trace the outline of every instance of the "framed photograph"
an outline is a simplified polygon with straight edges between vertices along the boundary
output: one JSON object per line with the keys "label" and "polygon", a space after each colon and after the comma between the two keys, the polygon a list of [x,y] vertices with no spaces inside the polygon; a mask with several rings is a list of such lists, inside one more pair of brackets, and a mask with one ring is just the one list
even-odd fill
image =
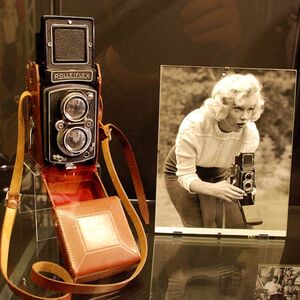
{"label": "framed photograph", "polygon": [[300,265],[282,265],[262,264],[258,266],[258,272],[256,282],[255,295],[254,300],[274,299],[278,299],[295,300],[299,299],[300,293]]}
{"label": "framed photograph", "polygon": [[287,227],[292,150],[296,77],[296,70],[235,68],[229,67],[224,68],[195,66],[162,65],[160,77],[159,146],[157,173],[155,233],[179,233],[213,235],[220,234],[225,235],[270,236],[285,237]]}

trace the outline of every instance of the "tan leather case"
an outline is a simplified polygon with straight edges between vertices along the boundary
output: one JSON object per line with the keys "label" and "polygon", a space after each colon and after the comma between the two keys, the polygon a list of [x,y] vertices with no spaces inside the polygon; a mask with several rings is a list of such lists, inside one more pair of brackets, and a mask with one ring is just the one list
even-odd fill
{"label": "tan leather case", "polygon": [[140,254],[122,207],[118,197],[107,197],[99,199],[83,201],[69,204],[61,205],[53,208],[52,215],[60,244],[61,250],[66,267],[71,274],[75,282],[87,282],[110,276],[114,274],[127,269],[140,261]]}

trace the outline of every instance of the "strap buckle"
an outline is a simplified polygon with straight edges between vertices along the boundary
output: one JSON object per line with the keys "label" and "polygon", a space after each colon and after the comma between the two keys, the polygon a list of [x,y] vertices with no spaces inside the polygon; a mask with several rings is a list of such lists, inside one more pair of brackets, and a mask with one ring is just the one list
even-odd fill
{"label": "strap buckle", "polygon": [[112,128],[110,128],[109,124],[107,125],[103,125],[101,122],[100,125],[100,131],[101,129],[100,133],[102,133],[102,140],[106,139],[107,137],[110,142],[112,140],[112,136],[111,131],[112,133]]}
{"label": "strap buckle", "polygon": [[13,194],[8,191],[6,194],[5,200],[5,204],[4,204],[6,207],[14,209],[18,209],[20,204],[21,195],[20,193],[14,194]]}
{"label": "strap buckle", "polygon": [[107,136],[110,142],[112,139],[112,133],[111,135],[112,129],[110,128],[109,127],[106,131]]}

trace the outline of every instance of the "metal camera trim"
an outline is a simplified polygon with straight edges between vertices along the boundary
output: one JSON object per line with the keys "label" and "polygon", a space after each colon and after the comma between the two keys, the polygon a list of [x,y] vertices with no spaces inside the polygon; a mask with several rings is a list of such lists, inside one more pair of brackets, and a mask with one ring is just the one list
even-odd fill
{"label": "metal camera trim", "polygon": [[[243,190],[247,193],[251,192],[253,189],[253,181],[251,180],[244,180],[242,184],[243,188]],[[250,185],[248,188],[247,185]]]}
{"label": "metal camera trim", "polygon": [[[65,97],[62,99],[60,107],[62,113],[66,119],[72,122],[79,122],[83,120],[87,115],[89,112],[89,105],[88,98],[81,92],[74,91],[74,92],[67,93]],[[70,100],[76,98],[74,97],[82,99],[85,104],[86,108],[84,113],[81,117],[76,119],[76,118],[71,117],[69,113],[66,112],[66,106]]]}
{"label": "metal camera trim", "polygon": [[252,171],[246,171],[245,173],[244,171],[244,176],[245,180],[249,181],[253,181],[254,176],[254,172]]}
{"label": "metal camera trim", "polygon": [[[43,94],[43,101],[44,101],[47,113],[47,117],[44,124],[46,130],[47,142],[45,146],[46,159],[51,163],[57,164],[76,163],[81,163],[94,158],[96,155],[97,130],[96,132],[97,116],[97,104],[98,100],[97,95],[97,90],[90,86],[79,84],[65,83],[45,88]],[[65,118],[60,109],[57,110],[60,115],[56,120],[55,116],[52,116],[51,103],[55,104],[58,100],[58,107],[59,109],[63,98],[74,92],[82,93],[86,98],[88,102],[88,113],[80,122],[71,122]],[[86,145],[85,151],[81,150],[79,154],[75,151],[76,153],[68,151],[66,147],[60,146],[64,134],[68,129],[78,127],[83,128],[91,138]],[[55,151],[53,147],[55,143],[57,149]],[[86,151],[90,155],[84,155]],[[94,113],[90,114],[92,112],[96,112]]]}
{"label": "metal camera trim", "polygon": [[[254,186],[254,172],[252,171],[244,171],[242,174],[242,180],[241,185],[246,193],[248,193],[252,191]],[[248,186],[249,184],[249,188]]]}
{"label": "metal camera trim", "polygon": [[[60,150],[65,154],[72,157],[77,156],[82,154],[90,147],[92,139],[92,135],[91,130],[82,126],[74,126],[61,131],[58,131],[57,138],[57,144]],[[77,151],[72,149],[67,145],[66,138],[68,133],[74,129],[78,129],[85,133],[85,134],[87,138],[85,144],[85,145],[82,149]]]}
{"label": "metal camera trim", "polygon": [[[54,42],[54,36],[53,31],[54,33],[54,28],[68,28],[66,29],[75,28],[81,28],[85,30],[86,34],[86,58],[87,58],[86,62],[76,62],[76,66],[77,65],[90,65],[89,48],[92,47],[92,42],[90,42],[89,32],[89,28],[87,25],[69,24],[52,24],[51,27],[50,33],[50,37],[48,37],[47,31],[46,34],[46,39],[47,47],[51,48],[51,63],[58,66],[63,65],[74,65],[75,63],[73,62],[60,62],[58,63],[54,61],[54,46],[53,48]],[[71,22],[72,24],[72,19],[67,19],[66,22]]]}

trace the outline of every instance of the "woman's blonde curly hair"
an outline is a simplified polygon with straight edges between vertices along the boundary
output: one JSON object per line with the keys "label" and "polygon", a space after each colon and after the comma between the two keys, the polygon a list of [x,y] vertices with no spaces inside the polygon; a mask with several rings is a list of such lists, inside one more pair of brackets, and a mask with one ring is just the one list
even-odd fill
{"label": "woman's blonde curly hair", "polygon": [[224,119],[229,113],[231,109],[234,105],[240,105],[244,103],[247,99],[255,97],[256,103],[254,107],[250,121],[254,121],[258,120],[263,112],[264,108],[265,99],[262,92],[262,86],[260,82],[254,75],[249,73],[245,75],[241,74],[230,74],[225,76],[221,79],[215,84],[211,94],[211,97],[205,100],[203,107],[212,116],[218,121]]}

